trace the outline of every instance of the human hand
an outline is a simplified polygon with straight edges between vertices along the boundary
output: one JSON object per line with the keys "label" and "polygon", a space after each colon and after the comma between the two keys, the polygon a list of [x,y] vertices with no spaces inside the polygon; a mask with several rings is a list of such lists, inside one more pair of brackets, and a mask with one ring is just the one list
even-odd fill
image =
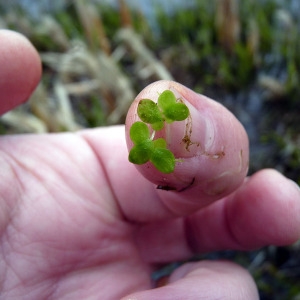
{"label": "human hand", "polygon": [[[221,199],[210,198],[205,208],[198,194],[191,189],[180,193],[155,189],[154,185],[140,175],[136,168],[127,161],[128,152],[125,141],[123,125],[71,133],[38,135],[1,136],[0,141],[1,178],[0,183],[0,222],[1,242],[0,299],[138,299],[217,299],[258,299],[257,289],[250,275],[242,268],[230,262],[215,262],[205,261],[186,264],[176,270],[170,277],[167,285],[159,288],[153,288],[150,275],[158,264],[186,259],[195,253],[226,249],[249,250],[270,244],[285,245],[295,242],[300,236],[300,192],[296,185],[274,170],[263,170],[248,178],[237,190]],[[37,54],[28,41],[12,32],[0,31],[0,110],[4,112],[25,100],[36,85],[40,75],[40,62]],[[165,90],[170,83],[162,81],[155,86],[156,91]],[[183,87],[186,99],[201,97]]]}

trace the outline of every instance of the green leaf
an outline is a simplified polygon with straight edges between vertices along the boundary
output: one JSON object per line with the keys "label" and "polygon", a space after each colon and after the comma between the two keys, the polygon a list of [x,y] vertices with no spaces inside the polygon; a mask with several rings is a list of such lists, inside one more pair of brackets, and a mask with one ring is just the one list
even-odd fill
{"label": "green leaf", "polygon": [[162,121],[160,122],[152,123],[151,126],[153,130],[157,131],[161,130],[164,126],[164,122]]}
{"label": "green leaf", "polygon": [[184,120],[188,117],[189,113],[188,107],[183,103],[179,102],[176,102],[176,98],[173,92],[169,90],[166,90],[159,96],[158,101],[158,106],[161,110],[165,118],[168,123],[171,123],[175,121],[180,121]]}
{"label": "green leaf", "polygon": [[173,172],[175,168],[175,158],[172,152],[169,150],[168,149],[156,148],[152,153],[150,159],[150,160],[153,164],[160,172],[168,174]]}
{"label": "green leaf", "polygon": [[133,123],[130,129],[130,137],[134,144],[136,144],[146,140],[147,139],[149,139],[150,134],[148,126],[145,123],[138,121],[134,123]]}
{"label": "green leaf", "polygon": [[153,144],[154,148],[167,148],[167,144],[165,139],[161,138],[157,138],[159,139],[153,140]]}
{"label": "green leaf", "polygon": [[161,110],[164,111],[171,105],[176,104],[176,98],[174,94],[174,93],[169,90],[166,90],[162,93],[161,93],[158,99],[158,105]]}
{"label": "green leaf", "polygon": [[154,148],[153,146],[153,142],[149,139],[136,145],[130,150],[128,160],[132,163],[140,165],[145,163],[148,162],[152,154]]}
{"label": "green leaf", "polygon": [[[165,139],[161,138],[154,140],[153,139],[155,131],[163,129],[165,122],[171,123],[175,121],[182,121],[189,117],[189,109],[184,103],[178,102],[173,92],[166,90],[159,95],[157,104],[153,101],[149,99],[142,99],[139,103],[137,109],[138,116],[141,120],[134,123],[130,129],[130,137],[134,144],[133,148],[129,151],[129,161],[135,164],[144,164],[150,160],[153,164],[160,172],[168,174],[174,172],[176,160],[174,155],[171,151],[167,149],[167,143]],[[153,130],[153,137],[150,138],[150,130],[147,124],[150,124]]]}
{"label": "green leaf", "polygon": [[162,114],[158,107],[156,103],[149,99],[143,99],[139,102],[137,110],[138,114],[138,115],[143,122],[151,124],[160,123],[164,121],[163,118]]}
{"label": "green leaf", "polygon": [[188,117],[189,113],[189,110],[187,106],[183,103],[175,103],[167,108],[164,112],[166,118],[169,123],[172,121],[180,121],[184,120]]}

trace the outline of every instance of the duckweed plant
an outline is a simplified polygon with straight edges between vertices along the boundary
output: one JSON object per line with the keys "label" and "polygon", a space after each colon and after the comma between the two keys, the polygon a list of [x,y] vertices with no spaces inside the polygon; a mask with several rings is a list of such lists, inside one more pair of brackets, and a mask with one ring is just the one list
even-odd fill
{"label": "duckweed plant", "polygon": [[[149,99],[143,99],[139,102],[137,110],[138,115],[141,120],[133,123],[130,129],[130,137],[134,145],[129,154],[129,162],[140,165],[148,162],[149,160],[161,173],[172,173],[175,168],[175,164],[177,160],[172,152],[167,147],[167,141],[163,138],[159,138],[155,139],[155,132],[163,129],[166,123],[170,124],[176,121],[183,121],[189,117],[189,109],[185,104],[177,100],[173,92],[169,90],[166,90],[159,95],[157,103]],[[152,135],[150,132],[149,125],[152,130]]]}

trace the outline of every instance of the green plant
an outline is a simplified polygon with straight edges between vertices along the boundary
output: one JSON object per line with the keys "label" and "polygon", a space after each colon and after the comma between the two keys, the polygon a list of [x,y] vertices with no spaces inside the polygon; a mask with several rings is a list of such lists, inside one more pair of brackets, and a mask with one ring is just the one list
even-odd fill
{"label": "green plant", "polygon": [[[154,139],[156,131],[163,129],[165,123],[172,123],[175,121],[182,121],[188,118],[189,114],[189,109],[184,103],[177,101],[174,93],[169,90],[166,90],[159,95],[157,103],[149,99],[143,99],[139,102],[137,110],[138,115],[141,120],[133,123],[130,129],[130,138],[134,145],[129,154],[129,162],[140,165],[148,162],[149,160],[161,173],[172,173],[175,168],[176,159],[173,153],[168,149],[166,140],[162,138]],[[149,126],[146,124],[149,124],[153,131],[151,135]]]}

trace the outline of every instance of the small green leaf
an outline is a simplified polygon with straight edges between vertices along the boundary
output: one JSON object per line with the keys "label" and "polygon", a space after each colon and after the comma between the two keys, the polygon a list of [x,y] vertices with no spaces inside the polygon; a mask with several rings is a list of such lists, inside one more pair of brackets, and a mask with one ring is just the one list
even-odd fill
{"label": "small green leaf", "polygon": [[160,123],[164,121],[163,118],[162,114],[158,107],[156,103],[149,99],[143,99],[139,102],[137,110],[138,114],[138,115],[143,122],[151,124]]}
{"label": "small green leaf", "polygon": [[161,130],[164,126],[164,122],[162,120],[161,122],[151,123],[151,126],[153,130],[157,131]]}
{"label": "small green leaf", "polygon": [[129,159],[130,162],[136,164],[143,164],[149,161],[150,158],[152,154],[154,148],[153,147],[153,142],[149,139],[136,145],[130,150],[128,159]]}
{"label": "small green leaf", "polygon": [[145,123],[138,121],[134,123],[133,123],[130,129],[130,137],[133,142],[134,143],[136,144],[146,140],[147,139],[149,139],[150,134],[148,126]]}
{"label": "small green leaf", "polygon": [[154,148],[166,148],[167,146],[166,140],[162,138],[157,138],[159,139],[153,140],[153,144]]}
{"label": "small green leaf", "polygon": [[164,112],[166,118],[170,123],[170,119],[172,121],[181,121],[185,120],[188,116],[189,114],[189,110],[187,106],[183,103],[175,103],[167,108]]}
{"label": "small green leaf", "polygon": [[169,150],[168,149],[156,148],[152,153],[150,159],[150,160],[153,164],[160,172],[168,174],[173,172],[175,168],[175,158],[172,152]]}
{"label": "small green leaf", "polygon": [[166,90],[162,93],[161,93],[158,99],[158,105],[161,110],[164,111],[171,105],[175,104],[176,102],[176,98],[174,94],[174,93],[169,90]]}
{"label": "small green leaf", "polygon": [[[164,128],[165,122],[170,123],[177,121],[182,121],[189,117],[189,109],[184,103],[178,102],[173,92],[166,90],[159,95],[157,104],[153,101],[149,99],[142,99],[139,103],[137,109],[138,115],[142,122],[138,121],[133,124],[130,129],[130,137],[134,144],[133,148],[129,151],[129,161],[135,164],[142,164],[146,163],[150,160],[159,171],[166,174],[174,172],[176,162],[181,160],[176,160],[174,155],[167,147],[167,143],[165,139],[161,138],[154,140],[155,132]],[[153,130],[153,133],[150,139],[150,130],[147,124],[150,124]]]}

